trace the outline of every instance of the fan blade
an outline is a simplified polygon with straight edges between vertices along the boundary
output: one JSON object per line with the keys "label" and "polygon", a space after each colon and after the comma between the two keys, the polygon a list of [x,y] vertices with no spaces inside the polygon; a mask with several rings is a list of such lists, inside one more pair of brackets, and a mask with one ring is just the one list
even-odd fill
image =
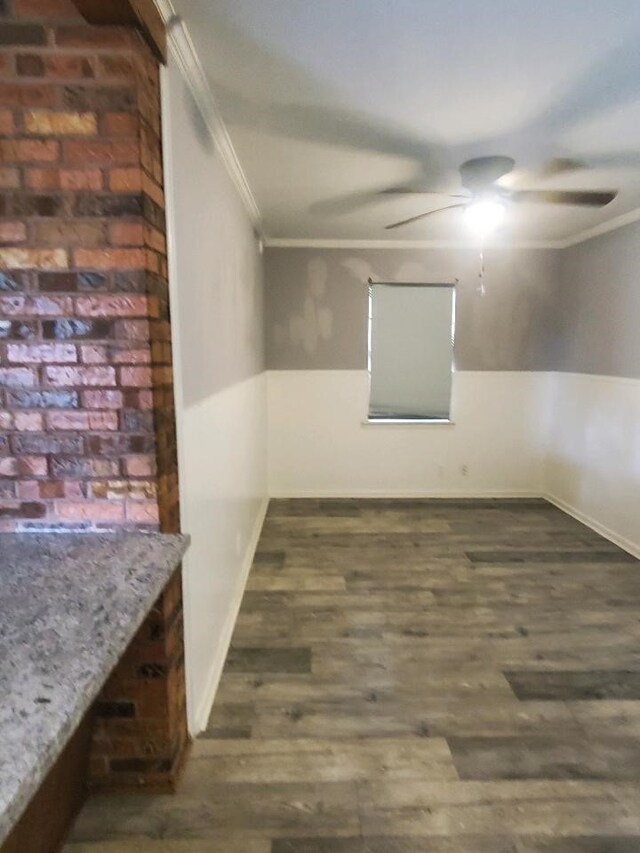
{"label": "fan blade", "polygon": [[610,203],[617,195],[617,191],[573,191],[551,190],[523,190],[514,192],[509,195],[510,200],[540,203],[597,207],[602,207]]}
{"label": "fan blade", "polygon": [[336,198],[325,199],[320,201],[315,202],[308,208],[312,214],[322,216],[339,216],[354,212],[367,205],[382,201],[381,194],[385,190],[372,190],[368,191],[358,192]]}
{"label": "fan blade", "polygon": [[571,158],[553,158],[545,162],[538,168],[518,168],[497,180],[498,184],[508,189],[529,185],[575,171],[587,169],[588,165],[585,161]]}
{"label": "fan blade", "polygon": [[581,170],[588,168],[587,163],[582,160],[571,158],[557,157],[547,161],[542,167],[539,174],[542,179],[552,177],[569,172]]}
{"label": "fan blade", "polygon": [[359,192],[337,198],[327,199],[316,202],[310,206],[309,211],[315,215],[328,216],[339,216],[354,212],[368,205],[384,202],[386,196],[406,194],[429,194],[455,198],[468,198],[468,195],[450,193],[446,192],[423,190],[406,186],[399,186],[367,191]]}
{"label": "fan blade", "polygon": [[385,230],[391,230],[423,219],[434,214],[455,208],[466,207],[466,203],[458,203],[433,210],[392,224],[385,227]]}
{"label": "fan blade", "polygon": [[397,186],[384,189],[379,192],[380,195],[400,195],[417,194],[426,195],[426,194],[446,196],[452,198],[469,198],[469,195],[465,193],[454,193],[443,190],[429,190],[407,185],[405,186]]}

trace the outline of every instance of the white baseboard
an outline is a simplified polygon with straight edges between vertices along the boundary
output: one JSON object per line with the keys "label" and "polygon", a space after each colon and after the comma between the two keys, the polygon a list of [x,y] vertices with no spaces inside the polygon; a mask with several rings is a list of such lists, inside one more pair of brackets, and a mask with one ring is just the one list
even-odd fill
{"label": "white baseboard", "polygon": [[268,507],[269,498],[265,497],[262,501],[258,510],[249,542],[246,549],[232,606],[228,615],[222,634],[222,639],[214,653],[203,696],[195,711],[193,729],[190,733],[194,737],[201,733],[206,727],[211,711],[228,652],[241,603]]}
{"label": "white baseboard", "polygon": [[394,491],[388,489],[359,491],[333,489],[335,490],[292,490],[288,491],[272,490],[269,498],[276,499],[293,499],[300,498],[315,499],[366,498],[399,499],[425,498],[442,499],[479,499],[492,498],[496,499],[523,498],[541,498],[540,491],[528,489],[517,490],[458,490],[444,491],[422,490],[412,491],[408,490]]}
{"label": "white baseboard", "polygon": [[602,536],[640,560],[640,545],[618,534],[614,531],[561,499],[549,493],[546,493],[541,496],[566,513],[587,526]]}

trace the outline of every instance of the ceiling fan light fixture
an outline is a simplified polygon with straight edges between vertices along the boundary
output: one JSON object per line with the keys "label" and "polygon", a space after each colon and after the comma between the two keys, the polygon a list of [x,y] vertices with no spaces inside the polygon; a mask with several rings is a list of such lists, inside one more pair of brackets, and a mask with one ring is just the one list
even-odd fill
{"label": "ceiling fan light fixture", "polygon": [[476,236],[482,238],[487,236],[492,233],[503,223],[506,213],[506,206],[503,201],[496,199],[483,199],[471,202],[464,211],[464,215],[466,223]]}

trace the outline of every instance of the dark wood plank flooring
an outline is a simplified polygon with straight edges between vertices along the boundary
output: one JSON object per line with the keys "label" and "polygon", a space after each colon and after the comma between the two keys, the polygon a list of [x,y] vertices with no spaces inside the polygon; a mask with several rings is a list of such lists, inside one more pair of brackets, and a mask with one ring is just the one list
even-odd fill
{"label": "dark wood plank flooring", "polygon": [[640,562],[542,500],[431,501],[355,500],[276,500],[271,503],[209,726],[196,744],[177,796],[102,796],[91,799],[78,820],[67,853],[443,853],[627,853],[640,850]]}

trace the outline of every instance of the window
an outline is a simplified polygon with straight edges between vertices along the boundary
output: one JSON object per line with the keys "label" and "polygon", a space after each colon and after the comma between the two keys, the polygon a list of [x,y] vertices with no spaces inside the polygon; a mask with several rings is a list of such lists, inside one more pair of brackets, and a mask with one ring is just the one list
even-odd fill
{"label": "window", "polygon": [[455,288],[453,284],[426,284],[370,283],[369,291],[368,364],[370,382],[369,421],[449,421],[453,359],[453,346],[455,315]]}

